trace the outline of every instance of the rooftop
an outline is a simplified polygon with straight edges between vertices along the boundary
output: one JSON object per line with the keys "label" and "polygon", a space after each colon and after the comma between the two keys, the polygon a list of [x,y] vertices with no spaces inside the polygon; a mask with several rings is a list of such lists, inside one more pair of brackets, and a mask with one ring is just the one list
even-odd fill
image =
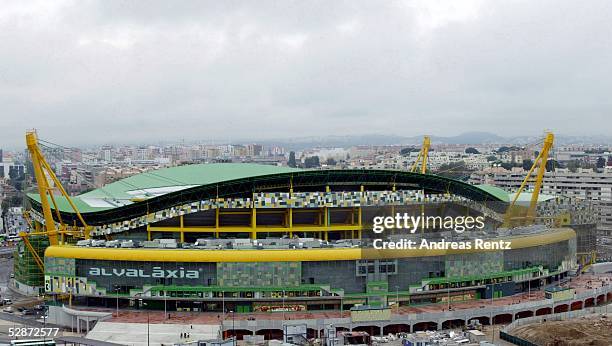
{"label": "rooftop", "polygon": [[[104,225],[123,221],[187,203],[237,196],[247,196],[253,192],[268,189],[272,186],[285,186],[287,190],[292,186],[307,190],[317,186],[372,185],[390,189],[392,185],[396,185],[398,189],[425,190],[436,193],[457,195],[476,201],[503,202],[491,207],[501,210],[508,199],[508,195],[494,188],[478,186],[434,174],[423,174],[397,170],[361,169],[304,170],[280,166],[240,163],[221,163],[188,165],[162,169],[141,173],[112,183],[97,189],[71,198],[79,211],[85,216],[89,225]],[[55,199],[65,222],[77,222],[76,215],[65,198],[56,195]],[[27,195],[36,211],[40,211],[40,196],[34,192]]]}
{"label": "rooftop", "polygon": [[[242,163],[219,163],[215,164],[197,164],[171,167],[138,174],[120,180],[72,198],[79,211],[84,213],[101,211],[110,209],[170,193],[198,186],[217,183],[230,180],[274,174],[296,172],[302,170],[294,168],[277,166]],[[71,212],[72,210],[65,198],[58,196],[55,198],[61,211]],[[29,193],[29,197],[39,202],[41,197],[35,193]]]}

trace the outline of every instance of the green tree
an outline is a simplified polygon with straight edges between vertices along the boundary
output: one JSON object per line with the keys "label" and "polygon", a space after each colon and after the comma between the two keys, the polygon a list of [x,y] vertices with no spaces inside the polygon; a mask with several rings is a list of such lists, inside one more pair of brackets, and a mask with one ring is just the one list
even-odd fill
{"label": "green tree", "polygon": [[525,170],[529,170],[533,165],[533,160],[529,159],[524,159],[522,163],[522,168]]}
{"label": "green tree", "polygon": [[402,148],[400,151],[400,155],[405,156],[411,155],[409,154],[412,152],[419,152],[420,150],[416,148],[412,147],[407,147],[409,148]]}
{"label": "green tree", "polygon": [[331,157],[329,157],[328,159],[327,157],[326,164],[330,166],[335,166],[337,163],[335,159]]}
{"label": "green tree", "polygon": [[604,168],[606,166],[606,162],[605,158],[601,157],[600,156],[597,160],[596,167],[599,168]]}
{"label": "green tree", "polygon": [[312,157],[307,157],[304,161],[304,168],[315,168],[320,167],[320,163],[319,158],[318,156],[310,156]]}
{"label": "green tree", "polygon": [[472,147],[469,147],[465,149],[465,153],[468,154],[480,154],[480,153],[477,149]]}
{"label": "green tree", "polygon": [[443,164],[434,172],[438,175],[454,179],[461,180],[467,180],[473,171],[465,167],[465,162],[461,161],[456,162],[452,162],[448,164]]}
{"label": "green tree", "polygon": [[559,162],[553,159],[548,159],[546,165],[546,171],[554,171],[554,169],[558,168],[562,168],[562,167]]}

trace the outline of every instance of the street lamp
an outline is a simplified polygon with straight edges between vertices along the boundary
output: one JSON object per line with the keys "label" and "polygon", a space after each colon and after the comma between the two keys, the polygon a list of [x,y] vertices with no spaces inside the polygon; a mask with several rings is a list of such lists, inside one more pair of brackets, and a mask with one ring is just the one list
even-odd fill
{"label": "street lamp", "polygon": [[116,317],[120,316],[119,315],[119,292],[120,288],[118,285],[115,289],[116,295]]}
{"label": "street lamp", "polygon": [[395,300],[396,308],[396,313],[399,314],[399,286],[396,285],[395,287],[396,291],[396,302]]}
{"label": "street lamp", "polygon": [[283,293],[282,300],[283,319],[284,321],[285,319],[285,295],[286,293],[284,289],[282,292]]}
{"label": "street lamp", "polygon": [[447,310],[450,311],[450,281],[447,281]]}
{"label": "street lamp", "polygon": [[[147,345],[149,346],[150,344],[150,318],[148,308],[147,310]],[[147,303],[143,301],[142,297],[139,301],[141,307],[146,307],[147,305]]]}
{"label": "street lamp", "polygon": [[[46,321],[47,315],[44,311],[43,313],[43,329],[46,328]],[[46,343],[46,335],[45,333],[41,333],[43,334],[43,343]]]}
{"label": "street lamp", "polygon": [[232,314],[232,341],[234,346],[236,346],[236,340],[235,323],[235,315],[233,310],[230,310],[230,311]]}

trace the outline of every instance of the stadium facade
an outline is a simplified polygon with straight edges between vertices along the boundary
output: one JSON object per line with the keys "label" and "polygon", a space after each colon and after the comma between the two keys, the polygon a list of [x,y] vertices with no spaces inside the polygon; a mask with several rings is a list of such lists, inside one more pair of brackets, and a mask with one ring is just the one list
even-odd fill
{"label": "stadium facade", "polygon": [[[197,311],[220,311],[224,308],[240,312],[258,311],[347,309],[358,304],[378,306],[397,303],[401,305],[489,298],[510,295],[562,279],[577,269],[577,256],[582,230],[595,229],[595,220],[589,206],[567,198],[544,198],[538,206],[539,225],[510,229],[500,228],[509,197],[505,191],[489,186],[477,186],[434,175],[385,170],[306,170],[248,164],[208,164],[175,167],[136,175],[73,198],[75,203],[92,229],[92,239],[66,245],[47,247],[42,241],[39,248],[44,255],[45,273],[37,273],[24,248],[20,249],[16,265],[16,281],[25,287],[43,286],[46,294],[62,297],[70,295],[75,303],[103,306],[137,306],[146,300],[150,308]],[[394,229],[382,235],[371,232],[374,216],[401,213],[443,216],[473,215],[485,217],[485,230],[460,233],[437,230],[422,230],[413,234]],[[373,238],[382,237],[390,241],[403,239],[456,240],[471,242],[476,238],[501,239],[512,242],[511,250],[448,249],[378,250],[371,248]],[[38,195],[29,195],[36,225],[43,224]],[[62,219],[78,222],[65,200],[57,199]]]}

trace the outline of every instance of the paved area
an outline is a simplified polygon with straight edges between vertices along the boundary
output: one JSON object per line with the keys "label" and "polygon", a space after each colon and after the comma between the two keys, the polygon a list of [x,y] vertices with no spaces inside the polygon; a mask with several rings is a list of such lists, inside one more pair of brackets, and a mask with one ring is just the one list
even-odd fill
{"label": "paved area", "polygon": [[212,325],[188,324],[182,326],[162,324],[130,323],[98,322],[92,330],[88,333],[86,337],[92,339],[134,346],[143,345],[171,345],[175,343],[202,340],[218,339],[220,327]]}
{"label": "paved area", "polygon": [[13,259],[5,257],[0,257],[0,296],[3,298],[13,298],[13,292],[8,289],[8,284],[10,279],[10,275],[13,271]]}
{"label": "paved area", "polygon": [[9,329],[11,328],[15,328],[20,327],[23,325],[14,322],[1,319],[0,320],[0,340],[2,340],[6,341],[12,339],[9,335]]}
{"label": "paved area", "polygon": [[30,297],[20,294],[13,289],[9,288],[9,284],[11,279],[10,277],[13,272],[13,259],[5,257],[0,257],[0,298],[10,298],[13,302],[13,307],[16,308],[22,306],[26,307],[30,307],[41,303],[43,301],[36,297]]}

